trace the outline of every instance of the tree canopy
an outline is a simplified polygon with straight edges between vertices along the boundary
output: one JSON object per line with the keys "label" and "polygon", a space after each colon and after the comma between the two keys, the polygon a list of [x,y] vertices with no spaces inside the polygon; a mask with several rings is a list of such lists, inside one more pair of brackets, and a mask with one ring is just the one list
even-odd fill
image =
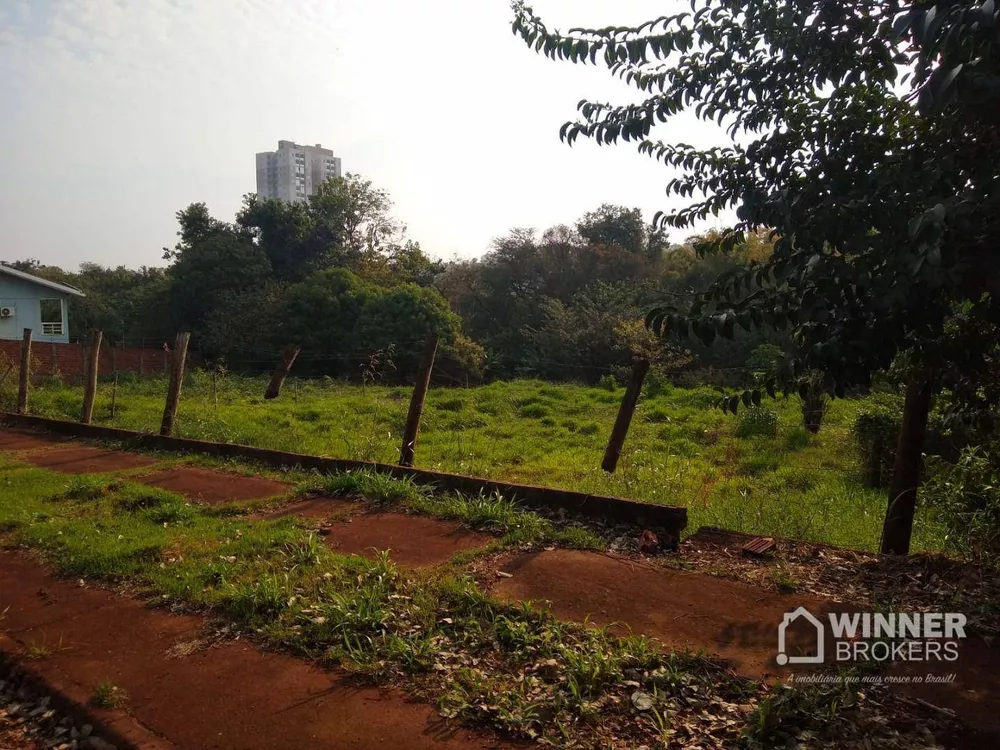
{"label": "tree canopy", "polygon": [[[732,338],[737,327],[791,329],[794,354],[778,381],[788,389],[806,372],[821,371],[826,389],[838,395],[904,356],[915,383],[910,408],[916,412],[905,454],[918,454],[931,386],[982,383],[995,352],[1000,290],[995,245],[1000,233],[1000,139],[996,130],[998,12],[994,3],[791,0],[693,0],[690,11],[659,18],[634,28],[550,30],[526,5],[515,3],[514,33],[548,58],[603,65],[644,97],[639,102],[618,105],[582,100],[579,120],[565,124],[559,135],[570,144],[582,136],[603,145],[626,141],[674,170],[666,194],[692,199],[687,206],[657,215],[658,227],[688,228],[723,209],[736,208],[737,223],[699,246],[700,253],[725,252],[744,243],[748,233],[770,228],[775,241],[771,256],[721,275],[691,305],[659,305],[647,319],[655,332],[712,343],[717,337]],[[653,139],[653,128],[686,111],[723,127],[731,142],[726,147],[700,148]],[[916,497],[912,469],[890,491],[905,513]],[[888,551],[906,551],[910,530],[887,526]],[[761,399],[759,390],[726,399],[730,410]]]}

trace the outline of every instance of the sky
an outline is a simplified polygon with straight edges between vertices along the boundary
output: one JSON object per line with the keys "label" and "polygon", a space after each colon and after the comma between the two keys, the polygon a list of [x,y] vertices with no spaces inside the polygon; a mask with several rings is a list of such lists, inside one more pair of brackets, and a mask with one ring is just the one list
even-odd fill
{"label": "sky", "polygon": [[[655,211],[681,205],[663,193],[672,172],[627,145],[601,148],[579,139],[572,149],[559,142],[558,131],[582,98],[625,103],[638,95],[601,68],[550,61],[528,49],[511,31],[512,11],[505,0],[0,0],[0,133],[7,161],[0,173],[0,260],[31,258],[73,270],[83,260],[113,266],[163,265],[162,248],[176,243],[175,212],[193,202],[204,201],[214,216],[231,221],[246,193],[255,191],[255,153],[276,149],[279,138],[332,148],[346,171],[362,175],[390,193],[398,217],[427,252],[441,258],[479,256],[512,227],[545,227],[573,221],[605,202],[641,207],[648,219]],[[533,6],[550,27],[622,25],[643,22],[688,4],[669,0],[535,0]],[[723,140],[719,130],[685,117],[656,129],[663,140],[706,145]]]}

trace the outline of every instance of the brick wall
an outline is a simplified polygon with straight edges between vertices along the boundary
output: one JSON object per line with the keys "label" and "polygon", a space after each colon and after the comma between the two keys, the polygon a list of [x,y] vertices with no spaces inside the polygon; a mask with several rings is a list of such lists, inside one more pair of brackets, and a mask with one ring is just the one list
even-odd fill
{"label": "brick wall", "polygon": [[[35,340],[32,344],[32,366],[34,375],[48,375],[57,372],[69,380],[82,380],[87,347],[81,344],[40,342]],[[117,371],[151,375],[165,372],[170,355],[162,349],[146,348],[126,348],[101,345],[99,374],[107,375]],[[15,380],[17,364],[20,360],[20,341],[10,340],[0,340],[0,351],[15,364]],[[198,364],[197,356],[189,352],[188,365]]]}

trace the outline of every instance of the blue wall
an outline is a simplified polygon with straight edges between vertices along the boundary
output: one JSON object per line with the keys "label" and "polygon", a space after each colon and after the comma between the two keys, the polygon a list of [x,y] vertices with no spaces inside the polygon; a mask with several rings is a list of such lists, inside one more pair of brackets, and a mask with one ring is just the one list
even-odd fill
{"label": "blue wall", "polygon": [[[14,315],[6,318],[0,317],[0,339],[22,339],[24,328],[31,328],[33,341],[56,342],[68,342],[68,300],[69,296],[56,290],[16,278],[0,273],[0,307],[14,307]],[[62,333],[46,335],[42,326],[40,304],[41,299],[59,299],[62,304]]]}

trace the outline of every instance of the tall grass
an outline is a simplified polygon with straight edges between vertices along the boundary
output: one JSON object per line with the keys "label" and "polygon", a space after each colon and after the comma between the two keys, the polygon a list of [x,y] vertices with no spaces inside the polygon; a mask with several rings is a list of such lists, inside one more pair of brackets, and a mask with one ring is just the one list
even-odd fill
{"label": "tall grass", "polygon": [[[436,388],[429,393],[416,448],[416,463],[419,467],[632,498],[645,502],[688,506],[691,530],[705,523],[753,533],[788,536],[868,549],[876,547],[886,503],[883,493],[863,487],[849,430],[860,401],[832,401],[818,436],[803,431],[797,399],[766,404],[778,415],[774,434],[738,437],[734,418],[711,407],[718,394],[708,387],[689,389],[667,386],[640,401],[617,473],[609,475],[599,467],[622,394],[602,388],[522,380],[469,388]],[[397,460],[409,396],[408,387],[358,386],[334,380],[288,380],[279,400],[264,401],[265,378],[231,375],[219,381],[215,392],[209,375],[195,371],[185,381],[176,430],[177,435],[298,452],[392,463]],[[110,389],[102,383],[95,408],[95,422],[147,432],[158,428],[167,383],[162,377],[119,383],[116,417],[110,418]],[[81,388],[48,382],[33,390],[32,411],[46,416],[74,419],[80,414]],[[936,530],[925,525],[916,531],[918,548],[939,548],[942,539]]]}

